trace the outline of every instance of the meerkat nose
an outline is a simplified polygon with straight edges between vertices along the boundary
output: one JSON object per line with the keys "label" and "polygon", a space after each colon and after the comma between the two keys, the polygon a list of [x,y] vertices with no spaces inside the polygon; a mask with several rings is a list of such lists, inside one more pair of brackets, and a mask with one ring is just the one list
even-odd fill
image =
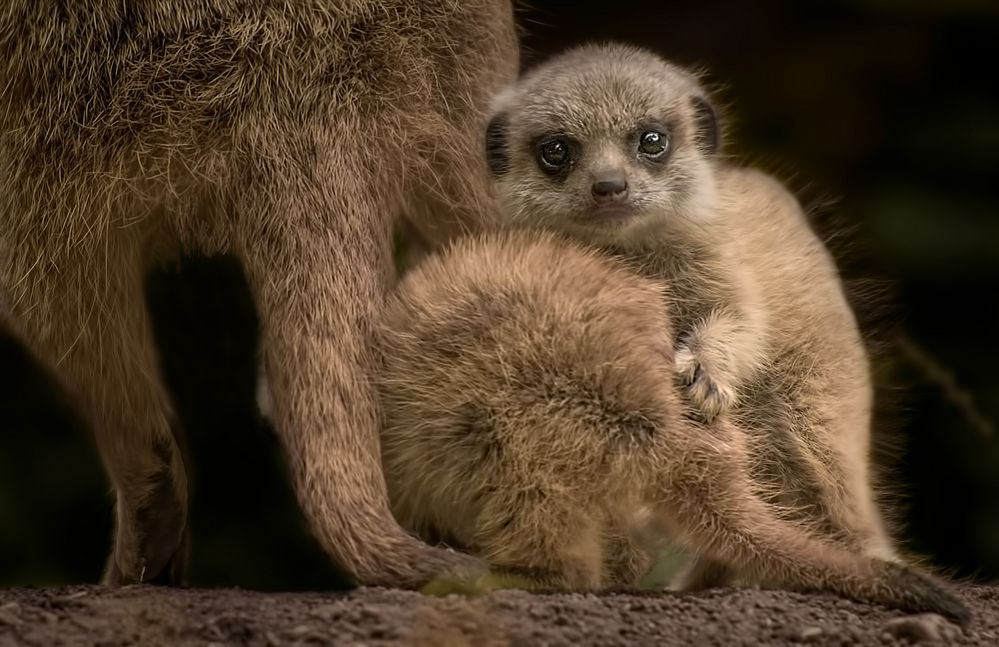
{"label": "meerkat nose", "polygon": [[622,173],[609,174],[596,178],[592,185],[592,193],[598,202],[604,202],[621,201],[627,197],[628,189],[628,184],[626,179]]}

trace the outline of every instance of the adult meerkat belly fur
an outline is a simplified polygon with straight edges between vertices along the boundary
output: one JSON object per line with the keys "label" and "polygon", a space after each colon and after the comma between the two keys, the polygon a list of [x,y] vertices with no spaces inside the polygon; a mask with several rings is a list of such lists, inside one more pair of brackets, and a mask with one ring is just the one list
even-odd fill
{"label": "adult meerkat belly fur", "polygon": [[481,555],[496,569],[520,574],[540,588],[594,589],[635,587],[664,540],[675,538],[721,564],[733,565],[754,581],[806,591],[829,591],[910,611],[934,611],[964,622],[969,612],[930,578],[846,549],[812,535],[803,524],[783,519],[756,493],[750,480],[750,446],[746,433],[725,414],[708,423],[690,419],[671,375],[675,359],[669,284],[632,273],[623,262],[549,232],[508,231],[462,241],[423,262],[403,278],[376,331],[381,369],[376,373],[385,417],[381,445],[393,511],[403,524],[431,540],[442,540]]}
{"label": "adult meerkat belly fur", "polygon": [[117,496],[115,545],[105,577],[109,582],[176,581],[182,573],[188,490],[168,395],[160,378],[142,291],[142,276],[152,261],[180,250],[235,254],[242,258],[262,322],[261,346],[273,396],[273,415],[290,460],[298,495],[318,540],[361,583],[413,586],[449,568],[475,567],[472,558],[426,546],[401,529],[389,512],[378,451],[376,398],[369,384],[367,335],[391,275],[390,230],[403,213],[430,239],[440,240],[471,226],[494,207],[486,166],[480,154],[489,101],[496,90],[515,76],[518,54],[511,3],[491,0],[456,1],[368,0],[144,2],[9,0],[0,11],[0,289],[22,337],[79,398],[91,421]]}
{"label": "adult meerkat belly fur", "polygon": [[[670,284],[677,355],[674,371],[695,411],[707,421],[726,415],[746,434],[755,486],[783,516],[821,534],[832,543],[881,560],[899,561],[874,500],[869,464],[871,393],[868,359],[832,259],[809,226],[799,203],[780,183],[761,172],[729,165],[718,156],[721,143],[717,112],[695,76],[646,51],[611,43],[573,49],[532,70],[497,98],[487,134],[487,155],[503,205],[501,227],[540,229],[562,233],[630,263],[639,273]],[[728,579],[727,568],[706,561],[684,585],[693,588]]]}

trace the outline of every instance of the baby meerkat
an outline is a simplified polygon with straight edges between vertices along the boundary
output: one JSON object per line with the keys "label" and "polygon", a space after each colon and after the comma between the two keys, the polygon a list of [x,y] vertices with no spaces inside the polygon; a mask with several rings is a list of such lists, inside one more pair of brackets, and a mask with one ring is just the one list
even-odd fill
{"label": "baby meerkat", "polygon": [[742,385],[760,370],[767,343],[767,312],[756,276],[740,267],[738,233],[724,216],[716,178],[719,135],[715,111],[694,76],[640,50],[619,46],[591,46],[569,51],[537,69],[498,97],[487,135],[488,156],[505,208],[503,225],[557,230],[636,262],[637,269],[658,279],[669,277],[677,298],[674,319],[678,324],[677,370],[689,386],[688,396],[709,420],[737,403]]}
{"label": "baby meerkat", "polygon": [[[629,262],[640,274],[669,283],[677,355],[674,369],[693,407],[708,420],[726,412],[747,434],[754,483],[781,514],[821,533],[836,544],[885,560],[899,560],[872,496],[869,461],[872,396],[868,359],[831,256],[813,232],[799,203],[779,182],[761,172],[732,165],[719,158],[721,140],[716,109],[694,75],[644,50],[612,44],[584,46],[567,52],[534,69],[497,98],[487,134],[487,156],[504,205],[502,226],[557,231]],[[705,563],[684,586],[694,589],[728,579],[726,568]]]}
{"label": "baby meerkat", "polygon": [[497,571],[518,574],[539,587],[584,590],[635,587],[665,539],[697,547],[715,563],[731,565],[754,581],[805,591],[828,591],[909,611],[933,611],[964,622],[969,612],[930,578],[819,539],[802,524],[782,519],[754,490],[749,473],[750,458],[747,434],[724,415],[709,423],[689,419],[670,375],[675,360],[669,284],[632,273],[623,262],[554,234],[510,230],[463,241],[424,261],[403,278],[376,330],[380,371],[376,372],[383,411],[382,451],[392,510],[401,523],[429,540],[440,540],[483,556]]}

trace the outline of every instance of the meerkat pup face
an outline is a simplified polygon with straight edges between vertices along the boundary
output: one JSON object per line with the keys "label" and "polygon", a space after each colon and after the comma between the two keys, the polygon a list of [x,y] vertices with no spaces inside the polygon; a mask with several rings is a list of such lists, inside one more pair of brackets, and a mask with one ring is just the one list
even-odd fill
{"label": "meerkat pup face", "polygon": [[696,223],[711,216],[714,197],[712,158],[720,147],[716,113],[694,75],[648,52],[623,45],[590,45],[566,52],[525,75],[520,82],[497,97],[487,136],[487,155],[504,207],[505,225],[542,227],[608,243],[627,243],[655,227]]}

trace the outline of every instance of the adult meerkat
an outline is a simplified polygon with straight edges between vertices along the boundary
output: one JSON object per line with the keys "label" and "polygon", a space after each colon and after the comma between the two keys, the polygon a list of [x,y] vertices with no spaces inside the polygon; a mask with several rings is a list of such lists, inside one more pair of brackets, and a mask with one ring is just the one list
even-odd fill
{"label": "adult meerkat", "polygon": [[[498,97],[488,131],[488,158],[504,205],[502,226],[558,231],[631,263],[638,272],[671,285],[677,349],[676,372],[691,402],[707,420],[726,412],[748,435],[754,481],[785,516],[812,527],[840,545],[886,561],[898,559],[874,500],[868,465],[872,395],[868,359],[832,259],[809,226],[800,204],[780,183],[761,172],[728,164],[719,157],[720,137],[716,110],[695,76],[644,50],[614,44],[582,46],[539,66]],[[702,562],[684,586],[696,588],[728,579],[725,568]]]}
{"label": "adult meerkat", "polygon": [[371,319],[378,313],[391,272],[390,231],[403,213],[430,239],[440,240],[471,226],[494,207],[481,144],[491,95],[516,75],[518,52],[511,3],[492,0],[354,0],[147,2],[8,0],[0,11],[0,288],[20,335],[80,399],[93,425],[117,499],[115,544],[104,579],[110,582],[177,581],[183,569],[188,490],[168,395],[159,374],[141,281],[150,264],[179,250],[240,256],[260,314],[262,352],[273,395],[273,416],[285,446],[301,503],[320,542],[359,583],[411,586],[449,569],[475,566],[472,558],[429,547],[402,530],[390,514],[379,457],[376,398],[368,382],[370,354],[366,341]]}
{"label": "adult meerkat", "polygon": [[760,583],[808,591],[828,591],[909,611],[934,611],[963,623],[969,616],[965,607],[929,578],[892,562],[877,560],[815,537],[804,524],[784,520],[753,490],[747,433],[723,414],[710,423],[688,419],[676,385],[669,379],[675,360],[669,285],[631,272],[622,262],[552,234],[513,230],[462,241],[423,262],[402,279],[376,331],[380,362],[378,381],[385,419],[381,446],[393,509],[400,522],[429,539],[442,540],[481,555],[497,570],[526,576],[531,585],[579,590],[635,586],[665,539],[677,539]]}

